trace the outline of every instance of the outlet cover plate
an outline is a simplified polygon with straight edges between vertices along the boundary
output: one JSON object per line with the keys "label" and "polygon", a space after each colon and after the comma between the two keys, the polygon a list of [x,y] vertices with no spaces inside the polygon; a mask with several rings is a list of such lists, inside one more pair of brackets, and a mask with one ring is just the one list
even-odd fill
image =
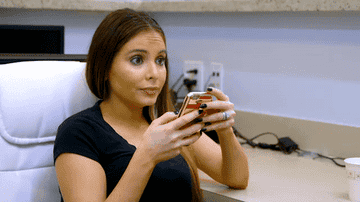
{"label": "outlet cover plate", "polygon": [[[183,69],[184,79],[188,78],[189,79],[194,80],[192,79],[196,79],[197,83],[196,84],[192,89],[191,91],[194,92],[202,92],[204,88],[204,64],[202,61],[198,61],[186,60],[185,62],[184,60],[184,65]],[[197,69],[197,74],[187,73],[186,72],[190,70],[195,70],[193,69]]]}
{"label": "outlet cover plate", "polygon": [[[211,80],[210,83],[213,83],[213,86],[218,89],[222,91],[223,91],[223,78],[224,76],[223,65],[222,63],[212,62],[211,63],[210,67],[211,65],[212,72],[215,72],[215,76],[211,76]],[[219,75],[216,74],[218,73]]]}

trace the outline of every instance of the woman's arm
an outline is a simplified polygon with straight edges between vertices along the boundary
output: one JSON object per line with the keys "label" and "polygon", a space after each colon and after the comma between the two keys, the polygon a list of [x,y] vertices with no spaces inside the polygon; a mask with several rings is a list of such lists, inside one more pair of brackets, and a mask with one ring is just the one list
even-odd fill
{"label": "woman's arm", "polygon": [[138,149],[134,154],[128,166],[120,180],[112,192],[107,199],[106,202],[125,201],[139,201],[146,186],[152,173],[155,166],[153,162],[149,160],[151,158],[146,158],[146,154],[144,154]]}
{"label": "woman's arm", "polygon": [[241,146],[230,129],[229,130],[217,131],[219,139],[220,145],[217,144],[205,134],[201,136],[202,137],[191,146],[194,152],[195,159],[198,167],[199,168],[215,180],[232,188],[242,189],[246,189],[248,185],[249,176],[249,172],[248,163],[247,157]]}
{"label": "woman's arm", "polygon": [[203,122],[206,122],[205,126],[208,131],[215,130],[217,133],[219,139],[220,145],[218,145],[207,136],[203,135],[199,140],[192,145],[198,167],[218,182],[225,184],[233,188],[245,189],[248,185],[249,177],[249,170],[247,157],[240,144],[236,138],[232,129],[235,122],[234,119],[235,114],[234,105],[229,101],[229,97],[227,96],[219,90],[214,88],[209,88],[207,93],[214,95],[218,100],[199,106],[209,112],[208,116],[203,117]]}
{"label": "woman's arm", "polygon": [[71,201],[82,202],[92,202],[139,201],[154,168],[154,164],[151,162],[141,154],[141,150],[137,150],[134,154],[128,166],[120,180],[108,198],[106,200],[106,179],[105,172],[99,163],[86,157],[80,155],[69,153],[61,154],[57,159],[55,165],[58,180],[63,198],[67,202]]}
{"label": "woman's arm", "polygon": [[56,160],[55,167],[60,188],[63,197],[66,202],[112,202],[119,201],[123,202],[134,201],[139,201],[155,166],[159,163],[170,159],[180,154],[180,150],[183,146],[192,144],[199,139],[199,135],[190,135],[200,131],[202,124],[198,123],[184,129],[179,130],[185,125],[192,121],[200,115],[203,111],[195,111],[179,118],[173,113],[167,113],[152,122],[143,136],[140,144],[134,154],[121,178],[107,199],[106,196],[106,179],[105,172],[99,163],[89,158],[77,154],[67,153],[61,154]]}
{"label": "woman's arm", "polygon": [[69,153],[64,153],[59,155],[55,162],[55,166],[57,178],[60,188],[62,196],[65,202],[77,201],[82,202],[88,201],[91,202],[101,202],[105,201],[106,197],[106,178],[105,173],[100,164],[93,160],[83,156],[77,154]]}
{"label": "woman's arm", "polygon": [[246,155],[238,140],[236,138],[233,132],[232,127],[220,130],[217,130],[218,135],[221,148],[222,160],[221,174],[224,181],[229,187],[244,189],[248,186],[249,174],[248,160]]}

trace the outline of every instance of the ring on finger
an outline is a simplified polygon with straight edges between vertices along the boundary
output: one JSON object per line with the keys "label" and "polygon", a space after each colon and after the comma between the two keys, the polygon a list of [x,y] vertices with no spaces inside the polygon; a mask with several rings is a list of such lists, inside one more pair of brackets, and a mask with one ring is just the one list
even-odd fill
{"label": "ring on finger", "polygon": [[224,121],[228,119],[230,116],[231,115],[227,112],[223,112],[223,119]]}

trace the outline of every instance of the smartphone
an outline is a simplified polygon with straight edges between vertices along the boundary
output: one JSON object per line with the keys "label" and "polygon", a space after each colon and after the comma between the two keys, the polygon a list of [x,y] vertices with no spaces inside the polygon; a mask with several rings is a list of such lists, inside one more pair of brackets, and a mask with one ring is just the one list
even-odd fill
{"label": "smartphone", "polygon": [[182,105],[179,111],[178,117],[180,117],[188,113],[199,109],[201,104],[209,102],[212,102],[213,100],[211,95],[205,92],[191,92],[189,93],[188,93],[184,100]]}

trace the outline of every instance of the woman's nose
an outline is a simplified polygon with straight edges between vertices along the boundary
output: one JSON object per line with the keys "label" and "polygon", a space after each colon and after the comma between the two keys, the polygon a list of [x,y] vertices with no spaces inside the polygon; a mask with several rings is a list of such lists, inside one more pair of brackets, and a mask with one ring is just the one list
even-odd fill
{"label": "woman's nose", "polygon": [[146,75],[147,79],[156,79],[158,76],[158,68],[156,64],[154,63],[156,62],[150,62],[147,66],[147,73],[146,71],[147,77]]}

